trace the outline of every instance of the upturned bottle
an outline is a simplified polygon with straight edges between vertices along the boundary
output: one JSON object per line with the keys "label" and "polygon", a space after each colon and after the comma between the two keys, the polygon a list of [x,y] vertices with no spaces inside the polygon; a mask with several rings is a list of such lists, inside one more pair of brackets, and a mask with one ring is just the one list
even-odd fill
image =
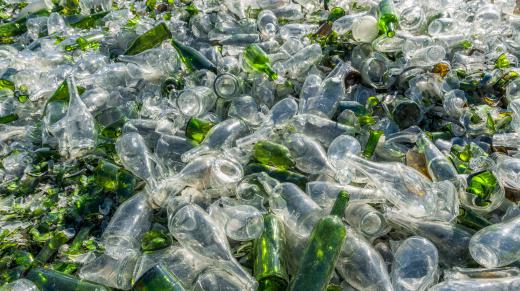
{"label": "upturned bottle", "polygon": [[288,148],[283,145],[279,144],[270,141],[264,140],[266,141],[260,141],[255,144],[252,155],[255,160],[262,164],[272,166],[284,170],[291,168],[295,165],[295,163]]}
{"label": "upturned bottle", "polygon": [[87,152],[92,150],[95,146],[96,140],[96,135],[95,122],[93,117],[88,110],[79,95],[74,78],[67,79],[67,85],[70,96],[69,107],[65,117],[66,121],[66,126],[64,134],[64,139],[60,143],[60,149],[70,158],[76,158],[83,155]]}
{"label": "upturned bottle", "polygon": [[106,253],[110,254],[116,257],[122,255],[138,251],[139,249],[139,238],[150,228],[151,224],[152,208],[149,206],[145,195],[141,194],[137,194],[120,205],[102,234],[102,239],[106,248]]}

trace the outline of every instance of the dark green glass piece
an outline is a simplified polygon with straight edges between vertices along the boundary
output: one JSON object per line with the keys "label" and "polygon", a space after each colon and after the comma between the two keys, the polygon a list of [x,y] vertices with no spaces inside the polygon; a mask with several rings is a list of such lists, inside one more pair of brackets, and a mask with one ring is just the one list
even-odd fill
{"label": "dark green glass piece", "polygon": [[104,12],[100,12],[88,15],[83,15],[79,14],[75,15],[72,15],[65,17],[65,22],[69,25],[76,28],[87,29],[93,28],[94,27],[98,25],[102,18],[103,18],[111,11],[102,11]]}
{"label": "dark green glass piece", "polygon": [[144,51],[158,46],[165,40],[169,39],[173,36],[165,23],[160,23],[160,24],[147,31],[141,35],[136,38],[124,53],[124,55],[135,55],[140,53]]}
{"label": "dark green glass piece", "polygon": [[288,148],[280,144],[275,143],[268,141],[259,141],[254,146],[252,155],[255,160],[262,164],[272,166],[284,170],[291,168],[295,165],[295,163],[291,156],[290,152]]}
{"label": "dark green glass piece", "polygon": [[251,44],[246,47],[244,54],[244,59],[250,68],[258,72],[264,73],[268,76],[273,80],[277,80],[278,76],[271,66],[270,61],[268,55],[264,52],[262,48],[256,44]]}
{"label": "dark green glass piece", "polygon": [[368,141],[362,154],[365,158],[370,159],[373,155],[375,151],[377,145],[382,135],[384,135],[384,131],[380,130],[370,130]]}
{"label": "dark green glass piece", "polygon": [[159,264],[153,267],[140,277],[134,285],[132,290],[137,291],[184,291],[185,289],[177,278],[167,269],[163,266]]}
{"label": "dark green glass piece", "polygon": [[216,124],[212,122],[207,120],[201,119],[195,117],[191,117],[186,126],[186,134],[185,132],[186,137],[198,143],[202,142],[202,141],[206,136],[210,129]]}
{"label": "dark green glass piece", "polygon": [[398,24],[398,19],[394,5],[393,0],[381,0],[378,7],[379,9],[379,17],[378,24],[381,32],[385,34],[389,37],[395,36],[396,31]]}

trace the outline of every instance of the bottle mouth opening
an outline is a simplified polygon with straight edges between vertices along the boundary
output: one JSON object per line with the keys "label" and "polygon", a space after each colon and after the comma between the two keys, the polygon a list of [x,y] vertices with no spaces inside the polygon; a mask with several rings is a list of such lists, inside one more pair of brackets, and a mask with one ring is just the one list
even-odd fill
{"label": "bottle mouth opening", "polygon": [[379,233],[383,228],[384,222],[384,218],[376,213],[369,213],[363,217],[360,223],[360,227],[365,234],[368,235],[375,235]]}
{"label": "bottle mouth opening", "polygon": [[192,117],[201,114],[202,107],[199,96],[194,92],[190,90],[186,90],[179,95],[176,102],[178,107],[182,114]]}
{"label": "bottle mouth opening", "polygon": [[214,83],[214,89],[216,94],[220,97],[226,99],[228,99],[232,97],[237,94],[238,88],[238,83],[235,77],[229,74],[225,74],[218,77],[217,78]]}
{"label": "bottle mouth opening", "polygon": [[240,165],[236,163],[226,159],[216,159],[212,166],[212,176],[222,183],[238,183],[243,176],[243,170]]}

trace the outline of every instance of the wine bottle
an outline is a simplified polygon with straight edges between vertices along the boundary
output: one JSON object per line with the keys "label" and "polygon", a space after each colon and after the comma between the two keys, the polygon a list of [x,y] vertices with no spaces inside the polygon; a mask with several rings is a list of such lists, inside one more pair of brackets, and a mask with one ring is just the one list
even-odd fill
{"label": "wine bottle", "polygon": [[259,284],[258,290],[281,291],[286,290],[288,283],[288,275],[286,269],[286,262],[285,258],[286,252],[285,231],[283,226],[273,213],[264,215],[264,230],[262,235],[254,241],[254,255],[255,255],[253,268],[254,270],[254,275]]}
{"label": "wine bottle", "polygon": [[298,270],[290,287],[292,291],[303,290],[326,290],[328,284],[333,274],[335,266],[346,238],[346,231],[345,226],[341,219],[349,199],[349,194],[345,191],[340,191],[329,216],[322,217],[314,226],[300,262]]}

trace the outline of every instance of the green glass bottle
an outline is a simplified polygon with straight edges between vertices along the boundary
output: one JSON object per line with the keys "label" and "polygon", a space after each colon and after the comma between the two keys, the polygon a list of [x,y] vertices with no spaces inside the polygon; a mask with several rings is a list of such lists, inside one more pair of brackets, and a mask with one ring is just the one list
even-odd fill
{"label": "green glass bottle", "polygon": [[119,201],[124,201],[129,198],[134,194],[134,189],[136,185],[136,178],[132,173],[128,171],[123,168],[121,168],[118,173],[117,176],[118,186],[116,192]]}
{"label": "green glass bottle", "polygon": [[14,83],[12,81],[5,79],[0,79],[0,90],[9,90],[14,91]]}
{"label": "green glass bottle", "polygon": [[256,44],[251,44],[246,47],[243,55],[244,59],[247,64],[252,70],[264,73],[268,75],[272,80],[277,80],[278,76],[271,66],[270,61],[268,55],[264,52],[262,48]]}
{"label": "green glass bottle", "polygon": [[206,135],[213,126],[216,124],[212,122],[207,120],[201,119],[195,117],[191,117],[186,126],[186,134],[185,132],[186,137],[198,143],[202,142]]}
{"label": "green glass bottle", "polygon": [[80,49],[84,51],[91,48],[95,48],[99,47],[99,42],[104,38],[104,34],[100,33],[96,33],[94,34],[88,35],[80,37],[77,38],[73,44],[66,45],[65,48],[66,51],[73,51],[77,49]]}
{"label": "green glass bottle", "polygon": [[4,23],[0,24],[0,38],[3,38],[17,36],[22,34],[26,32],[27,30],[26,24],[25,22],[25,18],[24,21],[16,21]]}
{"label": "green glass bottle", "polygon": [[172,244],[172,240],[170,236],[165,231],[153,229],[143,234],[141,241],[141,251],[146,252],[150,252],[160,250],[166,248]]}
{"label": "green glass bottle", "polygon": [[258,291],[281,291],[286,290],[288,283],[288,275],[286,269],[286,262],[285,257],[286,251],[285,232],[283,226],[274,214],[269,213],[264,215],[264,230],[261,236],[254,241],[253,249],[254,251],[254,266],[253,264],[254,275],[259,284]]}
{"label": "green glass bottle", "polygon": [[272,166],[284,170],[291,168],[295,165],[295,163],[291,156],[290,152],[288,148],[280,144],[275,143],[268,141],[260,141],[255,144],[253,150],[252,155],[255,160],[262,164]]}
{"label": "green glass bottle", "polygon": [[300,187],[301,189],[305,189],[305,187],[308,181],[307,177],[298,173],[288,170],[284,170],[266,165],[261,164],[257,163],[253,163],[246,166],[244,170],[245,176],[254,173],[259,173],[264,172],[273,178],[281,182],[288,182],[293,183]]}
{"label": "green glass bottle", "polygon": [[166,24],[161,22],[160,24],[147,31],[136,38],[130,45],[124,53],[124,55],[135,55],[140,53],[144,51],[158,46],[165,40],[170,39],[172,35]]}
{"label": "green glass bottle", "polygon": [[80,11],[79,0],[64,0],[66,1],[62,1],[62,9],[60,10],[60,14],[65,15],[69,15],[78,14]]}
{"label": "green glass bottle", "polygon": [[63,231],[55,231],[54,234],[46,243],[35,258],[36,261],[41,264],[45,263],[57,252],[59,247],[66,243],[70,238],[71,240],[71,235]]}
{"label": "green glass bottle", "polygon": [[17,115],[19,114],[13,113],[5,115],[0,115],[0,124],[7,124],[14,121],[18,120],[19,116]]}
{"label": "green glass bottle", "polygon": [[325,291],[332,276],[342,248],[346,238],[346,230],[341,218],[343,214],[349,199],[349,194],[345,191],[340,191],[329,215],[322,218],[315,224],[312,230],[302,257],[300,260],[298,270],[294,277],[289,290],[296,291],[304,290]]}
{"label": "green glass bottle", "polygon": [[385,34],[389,37],[394,37],[397,29],[398,23],[398,19],[394,5],[393,0],[381,0],[378,7],[379,18],[378,23],[381,32]]}
{"label": "green glass bottle", "polygon": [[173,37],[171,43],[178,53],[182,61],[186,66],[190,70],[195,71],[193,70],[198,70],[205,69],[211,71],[216,74],[217,73],[217,69],[215,65],[198,51],[191,47],[184,45],[178,41]]}
{"label": "green glass bottle", "polygon": [[0,38],[4,38],[16,36],[21,35],[27,31],[26,21],[30,18],[41,16],[48,16],[50,12],[46,8],[41,10],[21,17],[13,21],[0,24]]}
{"label": "green glass bottle", "polygon": [[0,80],[0,90],[6,90],[15,91],[15,85],[13,81],[13,79],[14,75],[18,72],[17,70],[12,68],[9,68],[1,75]]}
{"label": "green glass bottle", "polygon": [[[51,97],[48,100],[46,105],[47,107],[49,103],[54,102],[66,102],[68,105],[69,99],[69,95],[68,87],[65,79],[58,87]],[[85,88],[78,86],[77,88],[80,95],[85,91]]]}
{"label": "green glass bottle", "polygon": [[69,26],[82,29],[88,29],[92,28],[96,26],[100,23],[100,20],[106,16],[110,11],[102,11],[104,12],[100,12],[88,15],[82,15],[80,14],[72,15],[65,17],[65,21]]}
{"label": "green glass bottle", "polygon": [[174,75],[169,77],[162,82],[161,87],[161,97],[168,98],[176,97],[178,93],[184,89],[186,84],[185,85],[186,81],[183,76],[182,73],[178,73]]}
{"label": "green glass bottle", "polygon": [[338,112],[342,112],[347,109],[352,111],[355,115],[356,116],[360,126],[371,125],[372,125],[376,124],[376,120],[374,118],[371,113],[371,109],[366,109],[373,103],[368,103],[368,100],[366,108],[364,105],[354,101],[340,101],[338,105]]}
{"label": "green glass bottle", "polygon": [[486,170],[479,173],[476,173],[468,178],[468,187],[466,191],[476,196],[477,197],[475,203],[479,206],[484,206],[490,203],[491,196],[497,191],[497,187],[499,187],[498,181],[494,174],[490,170]]}
{"label": "green glass bottle", "polygon": [[479,230],[488,226],[492,224],[492,223],[482,216],[471,209],[470,208],[466,208],[460,207],[459,210],[459,215],[457,216],[457,220],[458,224],[460,224],[472,229],[477,230]]}
{"label": "green glass bottle", "polygon": [[83,244],[83,242],[87,240],[90,232],[93,228],[94,226],[90,224],[81,227],[81,228],[76,235],[70,245],[67,251],[68,253],[72,253],[72,254],[80,250]]}
{"label": "green glass bottle", "polygon": [[154,291],[158,290],[165,291],[184,291],[185,289],[177,278],[166,268],[160,264],[158,264],[151,268],[138,279],[134,285],[132,290],[137,291]]}
{"label": "green glass bottle", "polygon": [[29,272],[25,278],[29,280],[36,284],[41,291],[71,290],[78,291],[106,291],[110,290],[110,289],[98,284],[76,278],[76,277],[52,270],[48,269],[40,268],[32,268]]}
{"label": "green glass bottle", "polygon": [[384,131],[380,130],[370,130],[369,137],[364,150],[362,154],[366,159],[370,159],[373,155],[375,151],[377,145],[382,135],[384,135]]}
{"label": "green glass bottle", "polygon": [[100,160],[95,170],[95,180],[97,185],[101,187],[107,191],[115,191],[118,185],[117,176],[119,172],[120,167],[109,162],[104,160]]}

